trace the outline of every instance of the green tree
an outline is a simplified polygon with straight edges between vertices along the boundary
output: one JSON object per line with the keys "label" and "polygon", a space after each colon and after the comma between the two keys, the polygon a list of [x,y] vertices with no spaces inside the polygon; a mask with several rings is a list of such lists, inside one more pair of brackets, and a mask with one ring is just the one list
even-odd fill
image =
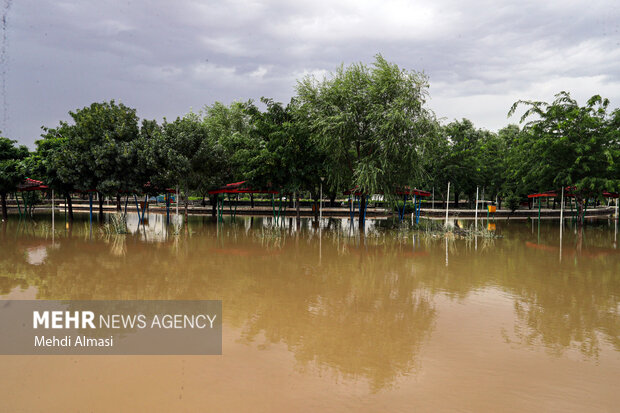
{"label": "green tree", "polygon": [[21,161],[28,156],[28,148],[22,145],[16,146],[16,141],[5,138],[0,136],[0,196],[2,212],[2,219],[5,220],[8,218],[7,205],[7,195],[12,192],[16,191],[18,185],[24,178]]}
{"label": "green tree", "polygon": [[[423,165],[418,154],[423,142],[433,127],[434,118],[431,112],[423,106],[426,102],[428,84],[426,76],[419,72],[402,70],[396,65],[388,62],[378,54],[371,68],[361,63],[347,67],[341,66],[331,78],[320,82],[312,77],[307,77],[297,84],[298,101],[304,105],[312,122],[312,127],[318,141],[329,155],[327,166],[329,183],[337,187],[358,187],[363,194],[361,204],[365,206],[367,195],[383,192],[388,198],[393,197],[398,189],[406,185],[413,186],[423,178]],[[363,222],[363,209],[360,214],[360,222]]]}
{"label": "green tree", "polygon": [[210,189],[221,185],[229,174],[227,154],[222,145],[210,138],[207,124],[203,120],[199,114],[190,113],[181,118],[177,118],[174,122],[164,122],[160,132],[155,135],[149,156],[153,170],[162,169],[155,176],[154,182],[160,187],[178,185],[183,189],[186,196],[185,208],[187,213],[189,193],[193,192],[205,197]]}
{"label": "green tree", "polygon": [[521,122],[533,117],[524,127],[525,133],[519,137],[517,152],[522,157],[522,166],[519,171],[523,185],[541,190],[559,190],[563,187],[569,186],[576,199],[578,214],[578,225],[582,225],[588,198],[600,198],[603,191],[614,191],[620,187],[620,177],[618,165],[620,160],[618,117],[617,111],[610,115],[607,110],[610,102],[597,95],[590,98],[585,106],[581,106],[566,92],[560,92],[551,104],[537,101],[516,101],[509,112],[509,117],[523,104],[527,109],[521,118]]}
{"label": "green tree", "polygon": [[457,209],[459,205],[460,194],[465,194],[471,200],[476,191],[476,186],[480,185],[483,174],[480,167],[480,155],[481,147],[484,143],[485,136],[489,134],[487,131],[476,129],[471,121],[467,119],[463,119],[460,121],[455,121],[448,124],[442,129],[449,143],[447,152],[444,159],[444,164],[441,169],[451,183],[451,191],[454,195],[455,203]]}
{"label": "green tree", "polygon": [[302,192],[310,192],[311,196],[318,201],[321,181],[320,177],[325,175],[325,153],[320,147],[312,135],[307,114],[297,101],[292,100],[286,107],[270,99],[263,98],[262,102],[266,105],[266,111],[260,111],[254,104],[248,104],[246,109],[252,120],[251,139],[258,144],[248,160],[248,177],[254,186],[261,188],[271,188],[277,190],[282,194],[297,194],[297,212],[299,218],[299,198]]}
{"label": "green tree", "polygon": [[116,104],[113,100],[109,102],[96,103],[69,113],[74,123],[63,122],[55,129],[44,129],[43,142],[38,143],[45,160],[47,173],[49,173],[52,181],[64,191],[98,192],[100,219],[103,219],[103,200],[105,195],[116,195],[121,191],[137,191],[139,185],[136,181],[139,174],[135,144],[139,134],[138,119],[135,110],[122,104]]}

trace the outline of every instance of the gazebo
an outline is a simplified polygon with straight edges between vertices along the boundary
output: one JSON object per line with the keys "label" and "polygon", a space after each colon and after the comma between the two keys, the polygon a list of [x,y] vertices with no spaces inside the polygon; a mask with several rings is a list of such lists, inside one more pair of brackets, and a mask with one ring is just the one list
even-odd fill
{"label": "gazebo", "polygon": [[[24,181],[17,185],[17,192],[22,193],[22,199],[24,206],[24,216],[26,216],[28,207],[26,198],[25,198],[23,192],[42,191],[49,190],[48,186],[44,185],[42,181],[37,180],[26,177]],[[22,216],[21,208],[18,196],[16,192],[15,197],[17,203],[19,216]],[[31,204],[31,209],[33,206]]]}
{"label": "gazebo", "polygon": [[[218,220],[223,220],[224,201],[226,194],[228,195],[230,212],[234,217],[237,207],[236,202],[234,211],[233,213],[232,206],[231,195],[236,194],[238,198],[238,194],[272,194],[272,206],[274,217],[276,217],[275,206],[273,200],[273,195],[279,194],[279,191],[272,190],[254,189],[248,185],[247,181],[238,181],[240,182],[230,183],[220,188],[208,191],[208,195],[217,195],[217,210]],[[280,212],[281,204],[278,213],[278,218]]]}

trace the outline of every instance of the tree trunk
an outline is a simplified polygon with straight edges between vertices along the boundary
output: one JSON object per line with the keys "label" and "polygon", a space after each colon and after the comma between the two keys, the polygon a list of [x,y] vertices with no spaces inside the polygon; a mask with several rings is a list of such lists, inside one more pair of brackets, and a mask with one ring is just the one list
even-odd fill
{"label": "tree trunk", "polygon": [[336,207],[336,202],[335,202],[337,194],[335,193],[337,192],[333,192],[329,194],[330,206],[332,208]]}
{"label": "tree trunk", "polygon": [[[458,209],[459,205],[459,192],[455,191],[454,194],[455,203],[454,205],[454,209]],[[449,200],[448,201],[449,203]]]}
{"label": "tree trunk", "polygon": [[209,197],[211,206],[212,208],[211,213],[212,217],[216,217],[217,211],[217,200],[216,196],[218,195],[214,195]]}
{"label": "tree trunk", "polygon": [[5,194],[4,192],[0,194],[2,211],[2,218],[4,221],[8,220],[7,202],[6,197],[6,192]]}
{"label": "tree trunk", "polygon": [[202,201],[201,203],[202,207],[206,207],[206,199],[205,201],[206,196],[204,194],[202,197]]}
{"label": "tree trunk", "polygon": [[69,222],[73,222],[74,218],[73,214],[73,210],[72,203],[71,194],[67,194],[66,196],[67,204],[67,214],[68,220]]}
{"label": "tree trunk", "polygon": [[500,210],[501,210],[502,201],[502,197],[498,197],[498,205],[497,209]]}
{"label": "tree trunk", "polygon": [[361,196],[359,212],[359,227],[361,232],[365,232],[365,224],[364,226],[366,207],[366,196],[367,195],[363,194]]}
{"label": "tree trunk", "polygon": [[119,213],[121,210],[121,196],[122,195],[118,194],[116,196],[116,209]]}
{"label": "tree trunk", "polygon": [[300,197],[298,194],[296,197],[296,216],[297,226],[299,229],[300,223]]}
{"label": "tree trunk", "polygon": [[253,210],[254,206],[254,194],[252,193],[250,193],[250,199],[251,207]]}
{"label": "tree trunk", "polygon": [[586,210],[585,212],[586,199],[577,196],[575,199],[576,199],[577,216],[577,223],[578,227],[582,227],[584,222],[585,214]]}

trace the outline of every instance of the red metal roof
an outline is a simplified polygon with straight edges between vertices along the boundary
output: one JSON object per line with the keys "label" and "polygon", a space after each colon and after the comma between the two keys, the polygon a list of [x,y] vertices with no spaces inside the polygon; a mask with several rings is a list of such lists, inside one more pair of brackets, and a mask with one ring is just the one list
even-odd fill
{"label": "red metal roof", "polygon": [[[554,198],[560,196],[556,190],[552,190],[550,191],[543,192],[541,193],[529,194],[527,198],[532,198],[547,197]],[[573,191],[576,187],[566,187],[564,190],[564,197],[574,197]],[[614,192],[610,192],[604,191],[602,194],[603,197],[610,198],[618,198],[619,194]]]}
{"label": "red metal roof", "polygon": [[239,182],[226,184],[225,186],[214,190],[208,191],[209,195],[226,193],[231,194],[257,193],[260,194],[277,194],[280,192],[273,190],[264,190],[254,189],[246,185],[246,181],[241,181]]}
{"label": "red metal roof", "polygon": [[44,190],[48,189],[48,186],[44,185],[42,181],[32,179],[28,178],[25,178],[25,180],[17,186],[18,191],[22,192],[27,191]]}

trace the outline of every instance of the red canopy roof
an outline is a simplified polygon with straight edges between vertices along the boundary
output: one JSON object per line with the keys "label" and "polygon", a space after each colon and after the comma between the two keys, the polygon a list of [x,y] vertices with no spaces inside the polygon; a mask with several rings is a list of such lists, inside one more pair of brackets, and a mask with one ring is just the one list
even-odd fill
{"label": "red canopy roof", "polygon": [[[540,193],[530,194],[529,193],[528,198],[534,198],[545,197],[554,198],[560,196],[557,191],[553,190],[552,191],[548,191]],[[569,197],[574,197],[573,191],[576,187],[566,187],[564,190],[564,196]],[[618,198],[619,194],[617,193],[604,191],[602,194],[603,197],[610,198]]]}
{"label": "red canopy roof", "polygon": [[45,184],[44,186],[42,181],[34,180],[35,179],[26,178],[23,182],[19,184],[17,188],[20,192],[26,191],[45,190],[49,188]]}
{"label": "red canopy roof", "polygon": [[232,194],[253,193],[272,194],[278,194],[278,191],[270,190],[262,190],[254,189],[246,185],[246,181],[242,181],[234,183],[230,183],[221,188],[209,191],[208,192],[210,195],[215,194],[227,193]]}

